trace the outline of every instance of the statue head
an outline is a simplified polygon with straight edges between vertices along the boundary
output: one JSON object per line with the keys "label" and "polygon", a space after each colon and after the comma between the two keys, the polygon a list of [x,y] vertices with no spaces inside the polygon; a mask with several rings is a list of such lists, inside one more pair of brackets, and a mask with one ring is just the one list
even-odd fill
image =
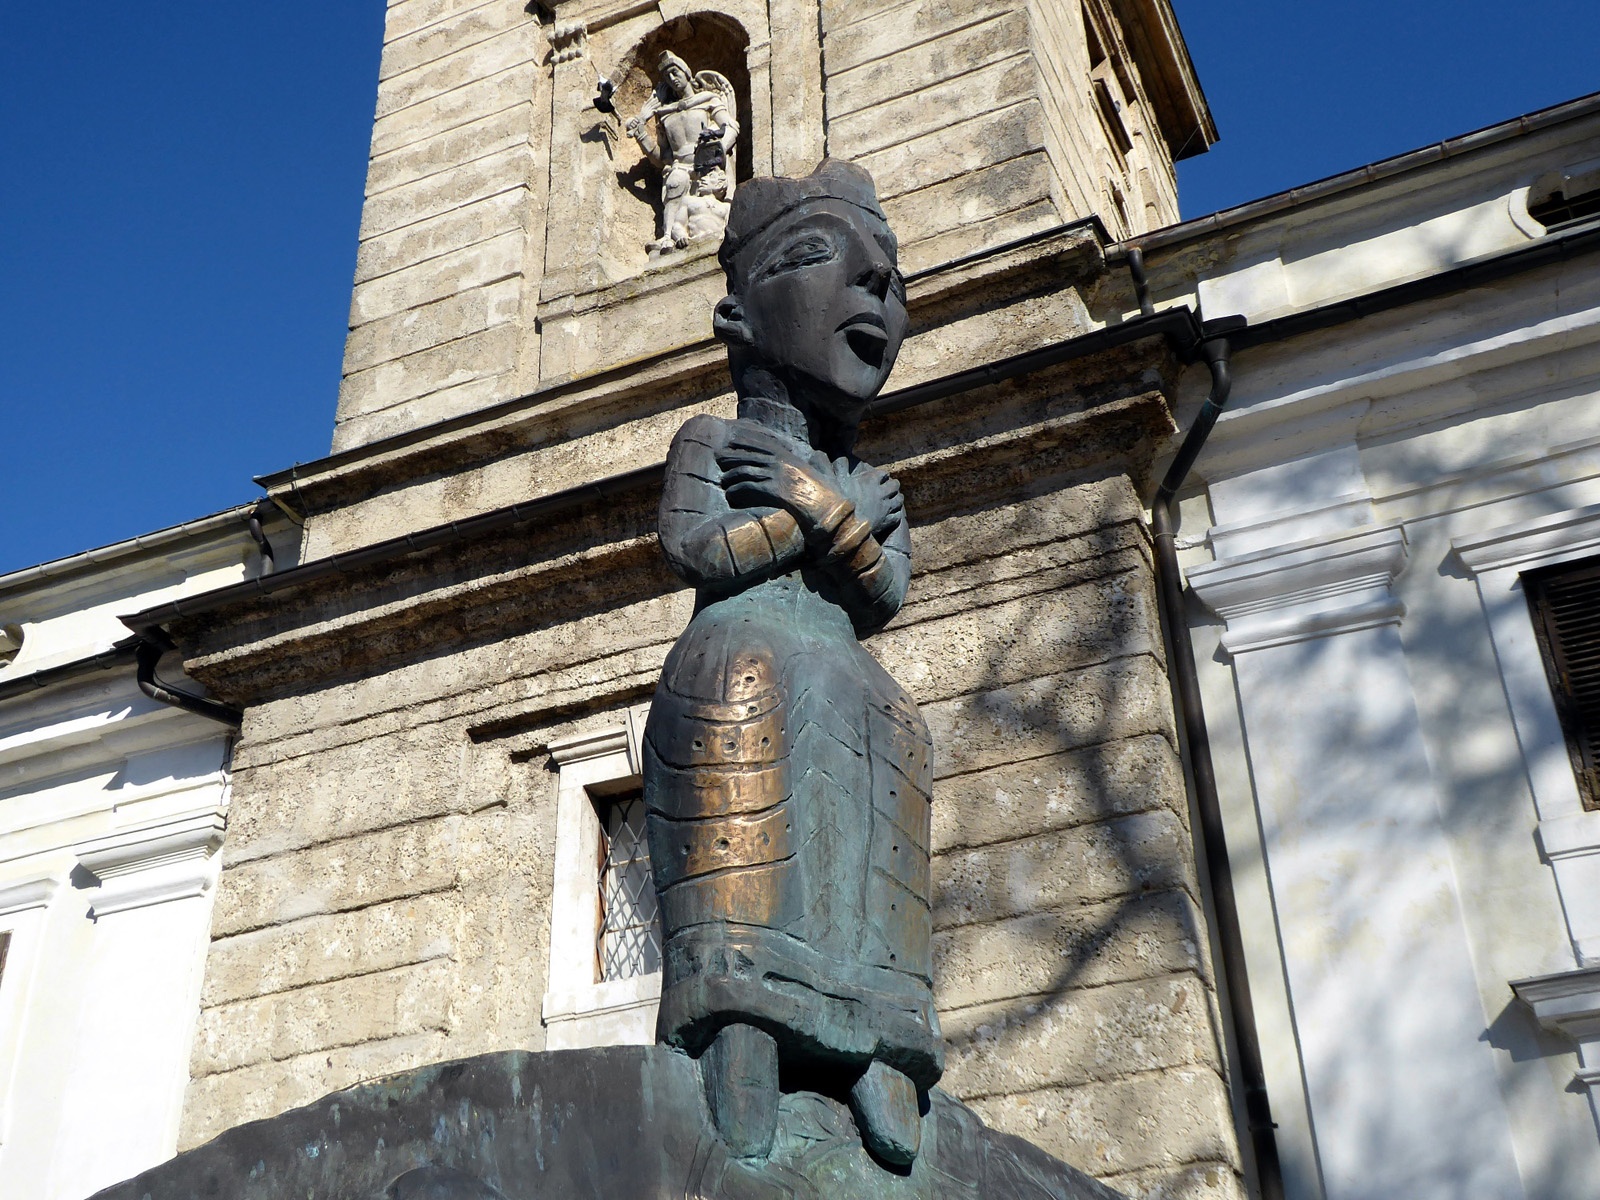
{"label": "statue head", "polygon": [[692,89],[692,73],[684,60],[670,51],[663,51],[657,61],[657,73],[661,87],[666,91],[668,99],[682,99],[690,94]]}
{"label": "statue head", "polygon": [[801,389],[835,418],[854,422],[887,379],[908,327],[904,290],[897,266],[897,243],[878,202],[872,178],[864,169],[843,161],[825,160],[806,178],[755,178],[735,192],[720,255],[730,293],[715,307],[714,331],[728,345],[736,386],[751,367],[764,368]]}

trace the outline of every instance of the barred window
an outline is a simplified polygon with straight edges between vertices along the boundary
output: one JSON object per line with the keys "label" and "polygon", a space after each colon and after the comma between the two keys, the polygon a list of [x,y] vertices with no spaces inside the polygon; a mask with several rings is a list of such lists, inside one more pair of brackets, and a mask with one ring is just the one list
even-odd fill
{"label": "barred window", "polygon": [[596,952],[599,978],[602,982],[629,978],[661,970],[661,938],[657,899],[653,882],[645,830],[645,808],[640,791],[603,800],[598,808],[601,825]]}
{"label": "barred window", "polygon": [[1543,658],[1585,809],[1600,810],[1600,556],[1526,573],[1522,576]]}

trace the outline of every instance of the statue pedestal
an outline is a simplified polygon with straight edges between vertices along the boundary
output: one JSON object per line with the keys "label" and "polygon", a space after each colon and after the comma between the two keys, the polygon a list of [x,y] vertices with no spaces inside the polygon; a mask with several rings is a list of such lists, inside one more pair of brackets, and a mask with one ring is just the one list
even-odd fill
{"label": "statue pedestal", "polygon": [[148,1172],[98,1193],[95,1200],[519,1200],[620,1197],[624,1200],[912,1200],[1119,1200],[1119,1194],[1016,1137],[992,1131],[967,1107],[936,1090],[923,1120],[921,1152],[909,1174],[896,1174],[868,1157],[846,1104],[814,1093],[785,1093],[772,1157],[757,1164],[734,1159],[712,1129],[697,1065],[683,1054],[656,1045],[545,1052],[505,1052],[435,1065],[335,1093],[309,1106],[238,1127]]}

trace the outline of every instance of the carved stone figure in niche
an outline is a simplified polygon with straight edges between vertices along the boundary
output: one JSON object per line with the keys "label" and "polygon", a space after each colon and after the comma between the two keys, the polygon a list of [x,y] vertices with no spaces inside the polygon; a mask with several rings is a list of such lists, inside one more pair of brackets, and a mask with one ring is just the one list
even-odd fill
{"label": "carved stone figure in niche", "polygon": [[737,419],[694,416],[672,442],[660,513],[660,540],[673,569],[696,588],[696,612],[667,659],[645,731],[644,772],[651,858],[662,909],[665,961],[657,1039],[700,1058],[712,1117],[735,1155],[758,1159],[770,1152],[781,1080],[847,1098],[866,1146],[879,1160],[903,1169],[916,1157],[928,1090],[942,1073],[943,1045],[931,992],[929,877],[930,735],[913,701],[860,643],[898,612],[910,576],[909,537],[899,484],[852,453],[859,421],[890,372],[908,324],[895,242],[865,170],[829,160],[805,179],[753,179],[736,196],[720,254],[730,293],[715,307],[714,330],[727,347],[738,398]]}
{"label": "carved stone figure in niche", "polygon": [[735,183],[729,161],[740,130],[733,114],[736,106],[733,86],[725,76],[707,69],[693,74],[684,60],[667,50],[659,57],[655,92],[625,127],[646,155],[661,171],[661,236],[646,247],[652,255],[686,247],[690,241],[720,236],[726,226]]}

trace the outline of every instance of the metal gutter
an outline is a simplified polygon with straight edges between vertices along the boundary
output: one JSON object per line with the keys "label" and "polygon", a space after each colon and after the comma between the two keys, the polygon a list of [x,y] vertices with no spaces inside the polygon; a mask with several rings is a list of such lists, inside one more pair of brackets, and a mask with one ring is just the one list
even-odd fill
{"label": "metal gutter", "polygon": [[1270,215],[1295,209],[1365,185],[1600,112],[1600,91],[1585,96],[1307,184],[1128,239],[1108,252],[1108,258],[1119,259],[1130,246],[1140,246],[1145,252],[1170,247]]}
{"label": "metal gutter", "polygon": [[259,502],[253,500],[250,504],[238,506],[160,530],[5,574],[0,576],[0,596],[40,582],[81,572],[143,552],[158,550],[207,534],[224,531],[230,527],[246,525]]}
{"label": "metal gutter", "polygon": [[156,667],[166,651],[175,647],[170,640],[155,630],[138,636],[135,649],[137,666],[136,681],[141,692],[151,699],[237,729],[242,725],[242,710],[162,683],[155,676]]}
{"label": "metal gutter", "polygon": [[[383,561],[485,535],[527,521],[560,513],[586,503],[603,502],[626,492],[661,483],[665,463],[655,463],[468,518],[377,542],[348,553],[338,554],[178,600],[167,602],[121,618],[133,630],[142,633],[170,622],[344,574]],[[1166,337],[1182,354],[1199,339],[1200,325],[1189,308],[1181,306],[1092,331],[1059,343],[892,393],[869,406],[867,417],[884,416],[1147,338]]]}
{"label": "metal gutter", "polygon": [[0,680],[0,701],[26,695],[69,680],[133,662],[138,648],[143,639],[136,635],[120,640],[108,649],[94,655],[8,679]]}
{"label": "metal gutter", "polygon": [[1486,255],[1435,274],[1301,312],[1278,317],[1240,330],[1229,338],[1235,350],[1258,346],[1306,334],[1401,307],[1464,291],[1600,250],[1600,218],[1585,226],[1545,237],[1514,249]]}

